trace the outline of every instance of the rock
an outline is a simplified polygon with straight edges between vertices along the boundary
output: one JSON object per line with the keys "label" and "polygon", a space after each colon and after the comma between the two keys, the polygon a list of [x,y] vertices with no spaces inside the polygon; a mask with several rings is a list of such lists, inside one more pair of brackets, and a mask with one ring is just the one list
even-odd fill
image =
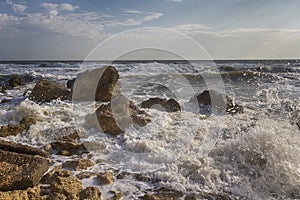
{"label": "rock", "polygon": [[13,75],[12,75],[8,82],[8,85],[12,87],[14,87],[24,85],[23,81],[22,81],[20,76],[16,74],[15,74]]}
{"label": "rock", "polygon": [[89,187],[88,187],[83,190],[79,193],[79,196],[80,200],[101,200],[101,193],[98,187],[91,186]]}
{"label": "rock", "polygon": [[67,197],[71,195],[78,194],[83,188],[82,189],[82,184],[78,178],[72,176],[70,177],[62,177],[58,176],[50,183],[51,191],[54,193],[62,194],[66,196]]}
{"label": "rock", "polygon": [[161,199],[157,196],[152,194],[146,194],[140,199],[145,200],[159,200]]}
{"label": "rock", "polygon": [[137,127],[141,126],[145,126],[151,121],[148,115],[145,111],[140,110],[130,101],[122,96],[120,96],[114,99],[113,99],[111,103],[102,105],[96,110],[96,114],[97,120],[101,128],[104,133],[109,133],[115,135],[121,134],[126,129],[132,124]]}
{"label": "rock", "polygon": [[109,185],[113,183],[114,182],[114,178],[112,173],[110,172],[102,172],[104,173],[99,173],[97,176],[97,180],[98,180],[100,185]]}
{"label": "rock", "polygon": [[17,135],[25,131],[24,127],[20,125],[16,124],[7,124],[9,125],[5,125],[0,128],[0,137],[16,136]]}
{"label": "rock", "polygon": [[40,199],[40,189],[37,185],[37,187],[31,188],[29,188],[25,190],[17,190],[4,192],[0,192],[0,200],[36,200]]}
{"label": "rock", "polygon": [[118,72],[114,67],[110,66],[106,67],[104,67],[90,71],[87,71],[78,75],[75,82],[73,87],[73,91],[72,100],[75,101],[98,101],[107,102],[111,101],[112,96],[113,92],[115,92],[120,93],[117,89],[115,90],[119,76]]}
{"label": "rock", "polygon": [[201,113],[202,111],[202,107],[205,106],[205,109],[210,111],[211,113],[211,109],[210,105],[214,109],[212,110],[217,111],[217,113],[224,112],[222,111],[232,114],[241,113],[243,110],[244,109],[240,106],[234,103],[232,99],[225,95],[212,90],[210,91],[206,90],[200,94],[195,96],[194,98],[189,101],[191,102],[195,102],[195,101],[199,104],[200,110]]}
{"label": "rock", "polygon": [[76,142],[68,141],[56,141],[58,142],[53,142],[49,145],[51,145],[51,149],[50,151],[52,154],[55,153],[59,155],[69,156],[76,155],[80,155],[84,153],[88,153],[88,151],[83,144],[77,144]]}
{"label": "rock", "polygon": [[[4,104],[10,102],[10,100],[6,99],[2,99],[0,103],[0,104]],[[1,91],[0,90],[0,92],[1,92]]]}
{"label": "rock", "polygon": [[38,155],[28,155],[20,153],[7,151],[3,150],[0,150],[0,161],[2,164],[0,170],[0,191],[22,190],[31,187],[38,185],[43,174],[48,170],[49,166],[47,159]]}
{"label": "rock", "polygon": [[149,98],[151,99],[142,102],[141,105],[142,108],[151,108],[163,111],[170,112],[176,112],[181,111],[181,109],[180,105],[176,100],[172,99],[166,100],[168,99],[154,98]]}
{"label": "rock", "polygon": [[71,170],[79,171],[95,165],[95,161],[94,163],[92,160],[80,158],[80,159],[69,161],[64,162],[62,166],[65,168],[67,168]]}
{"label": "rock", "polygon": [[70,170],[62,170],[62,166],[61,165],[54,167],[52,170],[43,176],[40,182],[43,184],[49,184],[58,176],[63,177],[67,177],[71,176],[71,174]]}
{"label": "rock", "polygon": [[62,85],[52,82],[46,80],[42,80],[37,83],[36,84],[31,93],[29,96],[29,99],[38,103],[49,102],[52,100],[54,100],[60,98],[61,100],[65,100],[69,98],[70,94],[70,92]]}
{"label": "rock", "polygon": [[182,192],[166,188],[157,188],[159,189],[155,189],[151,194],[146,194],[141,198],[144,200],[179,200],[183,198],[184,194]]}
{"label": "rock", "polygon": [[73,88],[76,78],[74,78],[72,79],[67,81],[67,88],[71,90],[73,90]]}
{"label": "rock", "polygon": [[4,141],[0,140],[0,150],[1,150],[18,153],[23,154],[30,155],[35,156],[33,155],[38,155],[42,157],[48,157],[49,155],[50,154],[40,149],[32,147],[29,146],[16,143],[7,141]]}
{"label": "rock", "polygon": [[98,175],[94,172],[82,172],[78,174],[77,173],[76,177],[81,180],[84,179],[89,178],[93,176],[97,176]]}
{"label": "rock", "polygon": [[20,124],[11,124],[5,125],[0,128],[0,137],[16,136],[17,135],[23,132],[28,130],[32,124],[35,124],[36,122],[33,118],[25,117],[18,123]]}
{"label": "rock", "polygon": [[115,194],[110,198],[107,199],[109,200],[120,200],[124,198],[124,193],[123,192],[119,192],[114,190],[115,191],[111,191],[109,192]]}

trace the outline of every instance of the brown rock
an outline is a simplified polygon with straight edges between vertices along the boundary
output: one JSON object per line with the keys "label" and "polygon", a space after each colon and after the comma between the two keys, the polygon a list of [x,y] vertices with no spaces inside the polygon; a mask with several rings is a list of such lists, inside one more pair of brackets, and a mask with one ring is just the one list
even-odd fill
{"label": "brown rock", "polygon": [[109,185],[113,183],[114,182],[114,178],[112,173],[110,172],[102,172],[104,173],[99,173],[97,176],[97,180],[99,181],[100,185]]}
{"label": "brown rock", "polygon": [[95,165],[95,162],[91,161],[93,160],[86,159],[82,159],[82,158],[80,159],[69,161],[64,162],[62,166],[65,168],[66,168],[77,171],[85,169],[87,169],[87,168]]}
{"label": "brown rock", "polygon": [[31,188],[29,188],[25,190],[17,190],[4,192],[0,192],[0,200],[39,200],[40,198],[40,189],[37,185],[37,187]]}
{"label": "brown rock", "polygon": [[[34,155],[29,155],[18,153],[0,150],[0,162],[6,164],[1,168],[0,173],[0,189],[1,191],[20,190],[24,189],[38,185],[43,174],[47,171],[49,167],[47,159],[44,158],[37,155],[33,156]],[[16,169],[17,173],[11,171]]]}
{"label": "brown rock", "polygon": [[107,199],[110,200],[120,200],[124,198],[124,193],[123,192],[113,191],[109,191],[114,194],[111,198]]}
{"label": "brown rock", "polygon": [[143,111],[138,109],[133,103],[123,96],[121,95],[113,99],[111,103],[105,105],[101,105],[96,111],[97,120],[103,132],[108,133],[115,135],[121,134],[127,128],[132,124],[136,126],[146,126],[147,123],[151,121],[147,113]]}
{"label": "brown rock", "polygon": [[80,200],[101,200],[101,193],[98,187],[91,186],[89,187],[88,187],[83,190],[79,193],[79,196]]}
{"label": "brown rock", "polygon": [[53,193],[57,193],[65,195],[67,197],[74,194],[78,194],[82,189],[82,184],[79,179],[78,179],[75,177],[61,177],[57,176],[50,184],[51,190]]}
{"label": "brown rock", "polygon": [[29,129],[31,125],[36,123],[36,120],[32,118],[28,117],[24,117],[20,122],[19,124],[11,124],[5,125],[0,128],[0,137],[15,136],[23,132],[28,130]]}
{"label": "brown rock", "polygon": [[146,194],[140,199],[145,200],[159,200],[161,199],[157,196],[152,194]]}
{"label": "brown rock", "polygon": [[180,104],[175,100],[173,99],[166,100],[168,99],[155,98],[151,98],[147,100],[142,102],[141,105],[142,108],[151,108],[163,111],[170,112],[177,112],[181,110]]}
{"label": "brown rock", "polygon": [[77,173],[76,177],[81,180],[84,179],[89,178],[93,176],[94,176],[98,175],[94,172],[82,172],[78,174]]}
{"label": "brown rock", "polygon": [[119,77],[118,72],[114,67],[110,66],[102,68],[84,72],[85,73],[79,74],[76,78],[76,80],[73,86],[73,91],[72,100],[75,101],[92,101],[96,100],[97,101],[108,102],[110,101]]}
{"label": "brown rock", "polygon": [[41,182],[43,184],[49,184],[58,176],[63,177],[67,177],[71,176],[71,174],[70,170],[62,170],[62,165],[60,165],[53,168],[53,169],[42,177]]}
{"label": "brown rock", "polygon": [[16,143],[7,141],[4,141],[0,140],[0,150],[2,150],[12,152],[29,155],[38,155],[42,157],[48,157],[49,155],[48,153],[40,149],[32,147],[29,146]]}
{"label": "brown rock", "polygon": [[52,100],[54,100],[59,98],[63,100],[68,99],[70,95],[70,92],[62,85],[52,82],[46,80],[42,80],[37,83],[36,84],[32,91],[33,92],[29,95],[29,99],[38,103],[49,102]]}

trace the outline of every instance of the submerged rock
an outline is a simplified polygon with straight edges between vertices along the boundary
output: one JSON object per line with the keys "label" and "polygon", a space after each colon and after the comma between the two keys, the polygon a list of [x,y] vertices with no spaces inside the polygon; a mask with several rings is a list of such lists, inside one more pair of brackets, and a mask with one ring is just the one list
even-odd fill
{"label": "submerged rock", "polygon": [[49,102],[52,100],[59,99],[59,98],[63,100],[69,99],[70,95],[70,92],[62,85],[57,83],[51,82],[47,80],[42,80],[37,83],[36,84],[31,93],[29,96],[29,99],[38,103]]}
{"label": "submerged rock", "polygon": [[147,100],[142,102],[141,105],[142,108],[151,108],[163,111],[170,112],[176,112],[181,111],[181,109],[180,105],[176,100],[172,99],[166,100],[168,99],[155,98],[151,98]]}
{"label": "submerged rock", "polygon": [[123,133],[125,129],[129,127],[132,124],[138,126],[146,126],[150,119],[145,111],[139,110],[133,103],[123,96],[118,97],[113,99],[111,103],[101,105],[96,111],[96,115],[98,122],[101,127],[101,130],[105,133],[109,133],[115,135]]}
{"label": "submerged rock", "polygon": [[209,90],[206,90],[200,94],[196,95],[195,97],[190,100],[190,102],[196,102],[199,104],[200,112],[200,114],[203,110],[203,108],[207,111],[211,112],[212,110],[217,112],[218,113],[226,112],[230,114],[234,114],[243,112],[243,108],[239,105],[235,104],[232,99],[225,95],[217,92],[213,90],[207,91]]}
{"label": "submerged rock", "polygon": [[[45,158],[40,156],[39,154],[43,154],[37,149],[31,147],[27,147],[23,145],[13,144],[14,143],[3,144],[6,142],[2,142],[2,146],[0,149],[0,178],[1,176],[0,183],[0,191],[4,191],[21,190],[38,185],[40,181],[43,174],[48,170],[49,166],[48,160]],[[22,149],[24,150],[22,153]]]}
{"label": "submerged rock", "polygon": [[20,76],[16,74],[12,75],[8,82],[8,85],[12,87],[14,87],[24,85],[24,84]]}
{"label": "submerged rock", "polygon": [[[97,101],[108,102],[110,101],[119,77],[118,71],[113,67],[111,66],[107,66],[109,67],[105,67],[98,69],[96,69],[91,71],[87,71],[77,75],[76,80],[73,85],[73,90],[72,99],[75,101]],[[69,85],[72,86],[71,82]]]}

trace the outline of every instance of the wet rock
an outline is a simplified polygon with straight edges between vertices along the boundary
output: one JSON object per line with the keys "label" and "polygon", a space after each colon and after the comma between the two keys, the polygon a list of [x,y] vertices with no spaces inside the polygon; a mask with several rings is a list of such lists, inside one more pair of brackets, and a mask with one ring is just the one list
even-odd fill
{"label": "wet rock", "polygon": [[159,200],[161,199],[157,196],[153,194],[146,194],[140,199],[145,200]]}
{"label": "wet rock", "polygon": [[191,102],[195,102],[199,104],[200,109],[200,113],[204,111],[205,113],[205,110],[211,112],[213,108],[213,110],[218,113],[226,112],[230,114],[234,114],[243,112],[243,108],[239,105],[235,104],[232,99],[225,95],[217,92],[213,90],[207,91],[209,90],[206,90],[200,94],[195,96],[194,98],[189,101]]}
{"label": "wet rock", "polygon": [[37,187],[29,188],[25,190],[17,190],[4,192],[0,192],[0,199],[3,200],[36,200],[40,199],[40,189],[37,185]]}
{"label": "wet rock", "polygon": [[67,88],[71,90],[73,90],[73,88],[76,78],[74,78],[72,79],[67,81]]}
{"label": "wet rock", "polygon": [[49,102],[52,100],[54,100],[60,98],[61,100],[65,100],[69,98],[70,94],[70,92],[62,85],[52,82],[46,80],[42,80],[37,83],[36,84],[31,93],[29,96],[29,99],[38,103]]}
{"label": "wet rock", "polygon": [[89,178],[93,176],[97,176],[97,173],[93,172],[82,172],[78,174],[77,173],[76,177],[81,180],[84,179]]}
{"label": "wet rock", "polygon": [[18,153],[23,154],[30,155],[35,156],[33,155],[38,155],[42,157],[48,157],[49,155],[50,154],[40,149],[32,147],[29,146],[16,143],[7,141],[4,141],[0,140],[0,150],[1,150]]}
{"label": "wet rock", "polygon": [[50,152],[53,154],[68,156],[76,155],[80,155],[84,153],[88,153],[88,151],[83,144],[77,144],[76,142],[68,141],[58,141],[50,144],[51,147]]}
{"label": "wet rock", "polygon": [[120,200],[124,198],[124,193],[123,192],[119,192],[114,190],[115,191],[111,191],[109,192],[114,194],[113,195],[110,199],[109,197],[108,200]]}
{"label": "wet rock", "polygon": [[79,179],[78,179],[75,177],[63,177],[57,176],[50,184],[51,189],[52,193],[56,193],[65,195],[67,197],[75,194],[75,195],[79,193],[83,188],[82,189],[82,184]]}
{"label": "wet rock", "polygon": [[65,168],[72,170],[78,171],[82,170],[87,169],[87,168],[95,165],[95,162],[91,161],[93,160],[85,159],[82,158],[80,159],[69,161],[64,162],[62,166]]}
{"label": "wet rock", "polygon": [[16,74],[12,75],[8,82],[8,85],[12,87],[14,87],[24,85],[24,84],[20,76]]}
{"label": "wet rock", "polygon": [[140,110],[130,101],[126,98],[120,95],[119,97],[113,99],[111,103],[101,105],[96,111],[96,116],[101,129],[105,133],[109,133],[115,135],[121,134],[126,129],[132,124],[138,127],[145,126],[151,121],[148,114],[144,111]]}
{"label": "wet rock", "polygon": [[114,178],[112,173],[110,172],[102,172],[104,173],[100,173],[97,175],[97,179],[100,185],[109,185],[113,183],[114,182]]}
{"label": "wet rock", "polygon": [[43,184],[49,184],[58,176],[63,177],[67,177],[71,176],[71,174],[70,170],[62,170],[62,166],[60,165],[53,168],[53,169],[43,176],[40,182]]}
{"label": "wet rock", "polygon": [[142,102],[141,105],[142,108],[151,108],[163,111],[170,112],[177,112],[181,110],[180,104],[175,100],[173,99],[166,100],[168,99],[155,98],[151,98],[147,100]]}
{"label": "wet rock", "polygon": [[157,189],[156,189],[152,192],[148,194],[146,194],[140,199],[147,200],[180,200],[185,195],[182,192],[166,188],[159,188]]}
{"label": "wet rock", "polygon": [[20,124],[11,124],[5,125],[0,128],[0,137],[16,136],[17,135],[23,132],[28,130],[29,129],[31,125],[36,123],[36,120],[32,118],[28,117],[24,117],[19,123]]}
{"label": "wet rock", "polygon": [[105,67],[98,69],[96,69],[91,71],[87,71],[77,76],[73,88],[73,101],[97,101],[108,102],[111,100],[113,92],[117,92],[119,90],[114,91],[119,77],[118,71],[113,67],[111,66],[107,66],[109,67]]}
{"label": "wet rock", "polygon": [[[4,104],[10,102],[10,100],[6,99],[2,99],[0,103],[0,104]],[[1,91],[0,90],[0,92],[1,92]]]}
{"label": "wet rock", "polygon": [[83,190],[79,193],[79,196],[80,200],[101,200],[101,193],[98,187],[91,186],[89,187],[88,187]]}
{"label": "wet rock", "polygon": [[[2,164],[0,170],[0,190],[3,191],[20,190],[24,189],[38,185],[43,174],[48,170],[49,166],[47,159],[42,157],[38,155],[28,155],[20,153],[2,150],[0,150],[0,161]],[[33,152],[28,152],[31,153]]]}

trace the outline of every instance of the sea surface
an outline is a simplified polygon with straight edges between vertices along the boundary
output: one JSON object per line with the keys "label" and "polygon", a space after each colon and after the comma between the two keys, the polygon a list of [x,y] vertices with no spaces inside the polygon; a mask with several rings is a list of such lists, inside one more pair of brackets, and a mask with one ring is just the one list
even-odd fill
{"label": "sea surface", "polygon": [[[114,169],[119,172],[136,173],[150,176],[153,182],[144,182],[128,178],[116,180],[113,185],[100,187],[103,197],[107,197],[109,190],[116,189],[125,193],[125,199],[136,199],[148,190],[161,186],[187,193],[227,194],[231,199],[300,199],[300,107],[300,60],[239,60],[234,61],[193,61],[189,62],[177,61],[120,61],[112,63],[104,62],[55,61],[47,62],[0,62],[0,83],[7,81],[10,74],[20,74],[26,84],[0,94],[0,101],[7,98],[7,103],[0,104],[0,125],[16,123],[24,116],[33,115],[39,119],[38,123],[31,126],[27,133],[11,136],[5,139],[41,147],[61,136],[61,127],[75,127],[81,131],[81,140],[91,153],[91,159],[99,163],[88,170],[97,172]],[[95,102],[72,103],[72,101],[53,101],[49,103],[37,104],[27,99],[37,80],[45,79],[64,84],[79,73],[108,65],[116,66],[119,72],[121,92],[138,106],[142,101],[152,97],[175,98],[183,108],[181,112],[169,113],[152,109],[145,110],[150,114],[152,121],[144,128],[129,127],[124,134],[113,136],[103,133],[87,122],[87,116],[95,110]],[[191,98],[207,89],[212,89],[225,93],[238,104],[244,107],[244,112],[240,114],[214,114],[207,116],[201,115],[187,104]],[[57,164],[72,158],[54,155],[50,158]],[[84,186],[96,184],[94,179],[83,179]]]}

